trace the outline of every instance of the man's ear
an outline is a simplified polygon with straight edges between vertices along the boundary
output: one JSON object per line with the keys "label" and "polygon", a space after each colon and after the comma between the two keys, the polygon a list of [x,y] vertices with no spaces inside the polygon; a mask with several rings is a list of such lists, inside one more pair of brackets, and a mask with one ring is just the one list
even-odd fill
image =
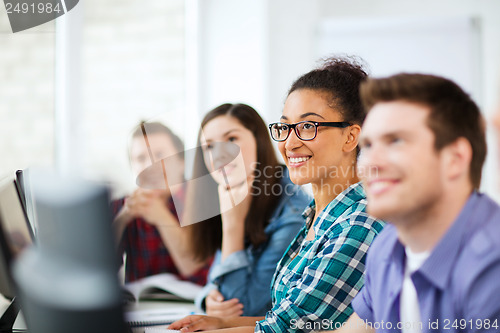
{"label": "man's ear", "polygon": [[448,179],[453,180],[458,178],[463,177],[469,178],[469,174],[473,151],[470,143],[465,137],[460,137],[452,143],[447,146],[443,148],[442,155],[445,160],[443,165],[445,174],[447,175]]}
{"label": "man's ear", "polygon": [[361,131],[361,127],[359,125],[355,124],[354,124],[345,129],[346,131],[345,142],[343,147],[343,151],[346,152],[351,152],[356,149]]}

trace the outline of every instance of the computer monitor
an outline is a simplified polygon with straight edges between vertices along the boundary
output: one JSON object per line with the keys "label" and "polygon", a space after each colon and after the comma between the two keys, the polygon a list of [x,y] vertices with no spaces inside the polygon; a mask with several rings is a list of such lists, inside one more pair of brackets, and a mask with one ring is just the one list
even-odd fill
{"label": "computer monitor", "polygon": [[29,179],[30,179],[30,172],[28,168],[23,170],[17,170],[16,173],[15,181],[20,198],[30,226],[31,226],[32,233],[36,236],[36,227],[37,223],[34,204],[34,200]]}
{"label": "computer monitor", "polygon": [[[11,272],[11,265],[13,261],[25,248],[33,243],[33,234],[26,215],[22,201],[18,185],[13,177],[7,177],[0,180],[0,293],[10,299],[14,300],[16,294]],[[13,301],[0,319],[0,330],[11,329],[18,312],[17,304]]]}
{"label": "computer monitor", "polygon": [[36,209],[37,221],[36,246],[31,246],[23,251],[12,265],[12,271],[27,327],[32,333],[113,333],[123,333],[127,328],[123,319],[122,296],[117,274],[118,264],[113,238],[111,214],[109,207],[109,190],[106,186],[85,180],[76,176],[62,175],[50,171],[34,170],[29,179]]}
{"label": "computer monitor", "polygon": [[25,211],[26,211],[26,199],[24,181],[24,171],[22,170],[16,170],[15,177],[15,181],[21,202]]}

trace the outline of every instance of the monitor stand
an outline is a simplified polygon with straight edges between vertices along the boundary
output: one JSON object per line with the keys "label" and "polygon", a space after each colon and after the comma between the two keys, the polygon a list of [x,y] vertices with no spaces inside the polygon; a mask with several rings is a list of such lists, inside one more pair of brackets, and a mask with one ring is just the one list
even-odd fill
{"label": "monitor stand", "polygon": [[0,319],[0,332],[12,332],[15,321],[19,312],[19,302],[15,299],[17,298],[13,298],[10,304],[3,314],[1,318]]}

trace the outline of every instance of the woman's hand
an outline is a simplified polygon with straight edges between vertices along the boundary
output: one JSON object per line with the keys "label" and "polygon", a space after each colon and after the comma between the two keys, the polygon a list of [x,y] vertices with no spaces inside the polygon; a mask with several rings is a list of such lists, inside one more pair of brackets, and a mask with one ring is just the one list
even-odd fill
{"label": "woman's hand", "polygon": [[190,315],[171,324],[167,329],[177,330],[181,330],[184,332],[192,332],[200,330],[213,330],[218,329],[225,328],[224,321],[222,318],[211,317],[207,316],[199,315]]}
{"label": "woman's hand", "polygon": [[244,250],[245,246],[244,242],[245,230],[245,219],[248,214],[252,200],[251,189],[253,182],[253,178],[247,179],[242,183],[228,188],[224,186],[219,186],[219,196],[221,212],[222,226],[222,231],[221,262],[222,262],[233,253]]}
{"label": "woman's hand", "polygon": [[162,190],[151,190],[137,189],[125,202],[126,207],[130,213],[136,217],[139,217],[143,219],[147,222],[158,227],[163,226],[177,226],[175,222],[175,218],[166,205],[166,199]]}
{"label": "woman's hand", "polygon": [[236,297],[229,300],[224,300],[223,295],[219,291],[214,289],[207,296],[205,300],[206,308],[206,312],[208,316],[219,317],[230,317],[241,316],[243,313],[243,306]]}
{"label": "woman's hand", "polygon": [[244,222],[249,211],[252,199],[251,191],[254,178],[253,176],[246,179],[243,183],[229,187],[222,185],[218,185],[218,190],[221,214],[224,227],[230,227],[236,223],[240,224]]}

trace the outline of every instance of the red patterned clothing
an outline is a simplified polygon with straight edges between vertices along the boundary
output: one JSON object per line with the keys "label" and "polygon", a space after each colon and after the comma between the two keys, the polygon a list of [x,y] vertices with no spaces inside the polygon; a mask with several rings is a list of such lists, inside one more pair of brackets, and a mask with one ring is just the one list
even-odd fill
{"label": "red patterned clothing", "polygon": [[[183,280],[187,280],[201,285],[205,285],[210,263],[208,263],[203,267],[190,276],[182,276],[179,272],[168,250],[165,246],[159,233],[155,226],[151,225],[141,218],[136,218],[129,223],[125,229],[119,244],[119,255],[126,253],[125,274],[125,282],[131,282],[144,277],[166,272],[174,274]],[[123,206],[126,198],[121,198],[111,203],[113,217],[115,217]],[[172,213],[177,216],[174,202],[171,197],[167,202],[167,206]]]}

